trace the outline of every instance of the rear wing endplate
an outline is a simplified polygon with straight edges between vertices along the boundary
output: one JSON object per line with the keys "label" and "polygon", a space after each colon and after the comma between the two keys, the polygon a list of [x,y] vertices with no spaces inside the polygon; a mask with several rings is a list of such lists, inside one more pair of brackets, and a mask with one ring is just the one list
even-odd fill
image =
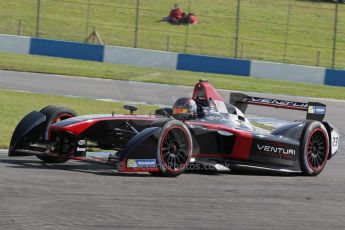
{"label": "rear wing endplate", "polygon": [[293,110],[306,111],[307,113],[306,119],[310,120],[314,120],[321,121],[323,120],[326,113],[326,105],[321,103],[315,102],[307,102],[309,103],[283,100],[279,99],[274,99],[258,97],[250,96],[240,93],[230,93],[230,104],[235,106],[245,114],[246,109],[249,104],[255,105],[262,106],[277,108]]}

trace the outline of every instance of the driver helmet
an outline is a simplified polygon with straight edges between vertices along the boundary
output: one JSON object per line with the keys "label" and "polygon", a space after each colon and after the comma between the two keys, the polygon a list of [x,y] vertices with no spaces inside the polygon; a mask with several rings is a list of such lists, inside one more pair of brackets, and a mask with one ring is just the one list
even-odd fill
{"label": "driver helmet", "polygon": [[191,98],[188,98],[185,97],[178,99],[173,106],[173,111],[172,113],[174,118],[178,120],[185,120],[194,118],[197,114],[197,105],[195,101]]}

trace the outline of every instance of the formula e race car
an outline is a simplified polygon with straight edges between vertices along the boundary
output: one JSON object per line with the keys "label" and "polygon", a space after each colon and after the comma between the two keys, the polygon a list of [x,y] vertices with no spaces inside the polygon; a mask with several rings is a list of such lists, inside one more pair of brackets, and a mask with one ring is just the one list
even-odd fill
{"label": "formula e race car", "polygon": [[[315,102],[305,103],[248,96],[240,93],[231,93],[229,103],[225,102],[209,82],[200,80],[195,86],[192,98],[179,98],[172,108],[162,108],[149,115],[134,115],[135,106],[126,105],[125,109],[129,110],[129,115],[121,115],[113,114],[77,116],[75,112],[70,109],[63,107],[47,106],[38,112],[34,111],[25,116],[16,127],[11,140],[9,151],[9,156],[24,156],[33,155],[47,163],[62,163],[71,159],[98,162],[112,165],[120,172],[148,172],[154,175],[169,176],[178,176],[187,169],[195,169],[207,166],[221,166],[226,169],[236,165],[290,172],[299,172],[303,175],[314,176],[319,174],[324,168],[328,160],[338,152],[339,132],[329,123],[323,121],[326,110],[326,105]],[[307,113],[306,119],[285,123],[271,131],[267,131],[256,128],[251,124],[244,114],[248,105],[254,105],[303,111]],[[90,150],[101,151],[106,154],[102,156],[94,156]]]}

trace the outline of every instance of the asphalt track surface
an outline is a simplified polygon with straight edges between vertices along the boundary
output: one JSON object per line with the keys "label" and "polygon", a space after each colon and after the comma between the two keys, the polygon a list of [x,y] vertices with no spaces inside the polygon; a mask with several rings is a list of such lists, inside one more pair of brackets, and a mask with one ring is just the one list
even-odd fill
{"label": "asphalt track surface", "polygon": [[[154,177],[144,174],[118,174],[110,167],[73,161],[60,165],[45,165],[33,157],[17,158],[8,158],[5,151],[0,151],[0,229],[122,229],[126,228],[155,229],[318,229],[345,229],[345,172],[344,139],[342,139],[340,152],[327,165],[324,171],[318,177],[302,177],[297,175],[252,171],[243,171],[238,173],[213,175],[188,173],[176,178],[164,178]],[[169,86],[165,85],[59,76],[49,75],[0,71],[0,88],[63,95],[71,95],[89,98],[147,102],[157,104],[172,104],[177,97],[190,95],[191,87]],[[344,111],[345,101],[325,100],[318,100],[327,104],[327,115],[325,119],[333,123],[343,134],[345,130]],[[291,120],[303,118],[304,113],[255,107],[250,107],[248,113],[261,116],[268,116]],[[312,99],[274,95],[274,97],[301,101],[316,100]],[[229,91],[219,91],[227,99]],[[272,95],[256,94],[255,95],[272,97]]]}

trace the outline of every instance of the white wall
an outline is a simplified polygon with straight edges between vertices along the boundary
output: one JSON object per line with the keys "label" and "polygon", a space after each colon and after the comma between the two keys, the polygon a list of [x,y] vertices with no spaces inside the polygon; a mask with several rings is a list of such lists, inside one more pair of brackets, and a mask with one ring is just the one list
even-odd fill
{"label": "white wall", "polygon": [[0,51],[3,52],[9,52],[21,54],[29,54],[30,48],[31,39],[30,37],[26,37],[10,35],[2,35],[1,33],[0,38]]}
{"label": "white wall", "polygon": [[325,74],[325,68],[297,65],[277,63],[260,61],[251,61],[251,67],[250,76],[262,78],[293,81],[300,82],[313,83],[320,84],[324,84]]}
{"label": "white wall", "polygon": [[156,51],[143,49],[122,47],[112,46],[105,46],[104,55],[104,62],[114,63],[118,64],[139,65],[137,66],[154,67],[172,69],[176,69],[177,61],[178,54],[176,53],[160,51]]}

